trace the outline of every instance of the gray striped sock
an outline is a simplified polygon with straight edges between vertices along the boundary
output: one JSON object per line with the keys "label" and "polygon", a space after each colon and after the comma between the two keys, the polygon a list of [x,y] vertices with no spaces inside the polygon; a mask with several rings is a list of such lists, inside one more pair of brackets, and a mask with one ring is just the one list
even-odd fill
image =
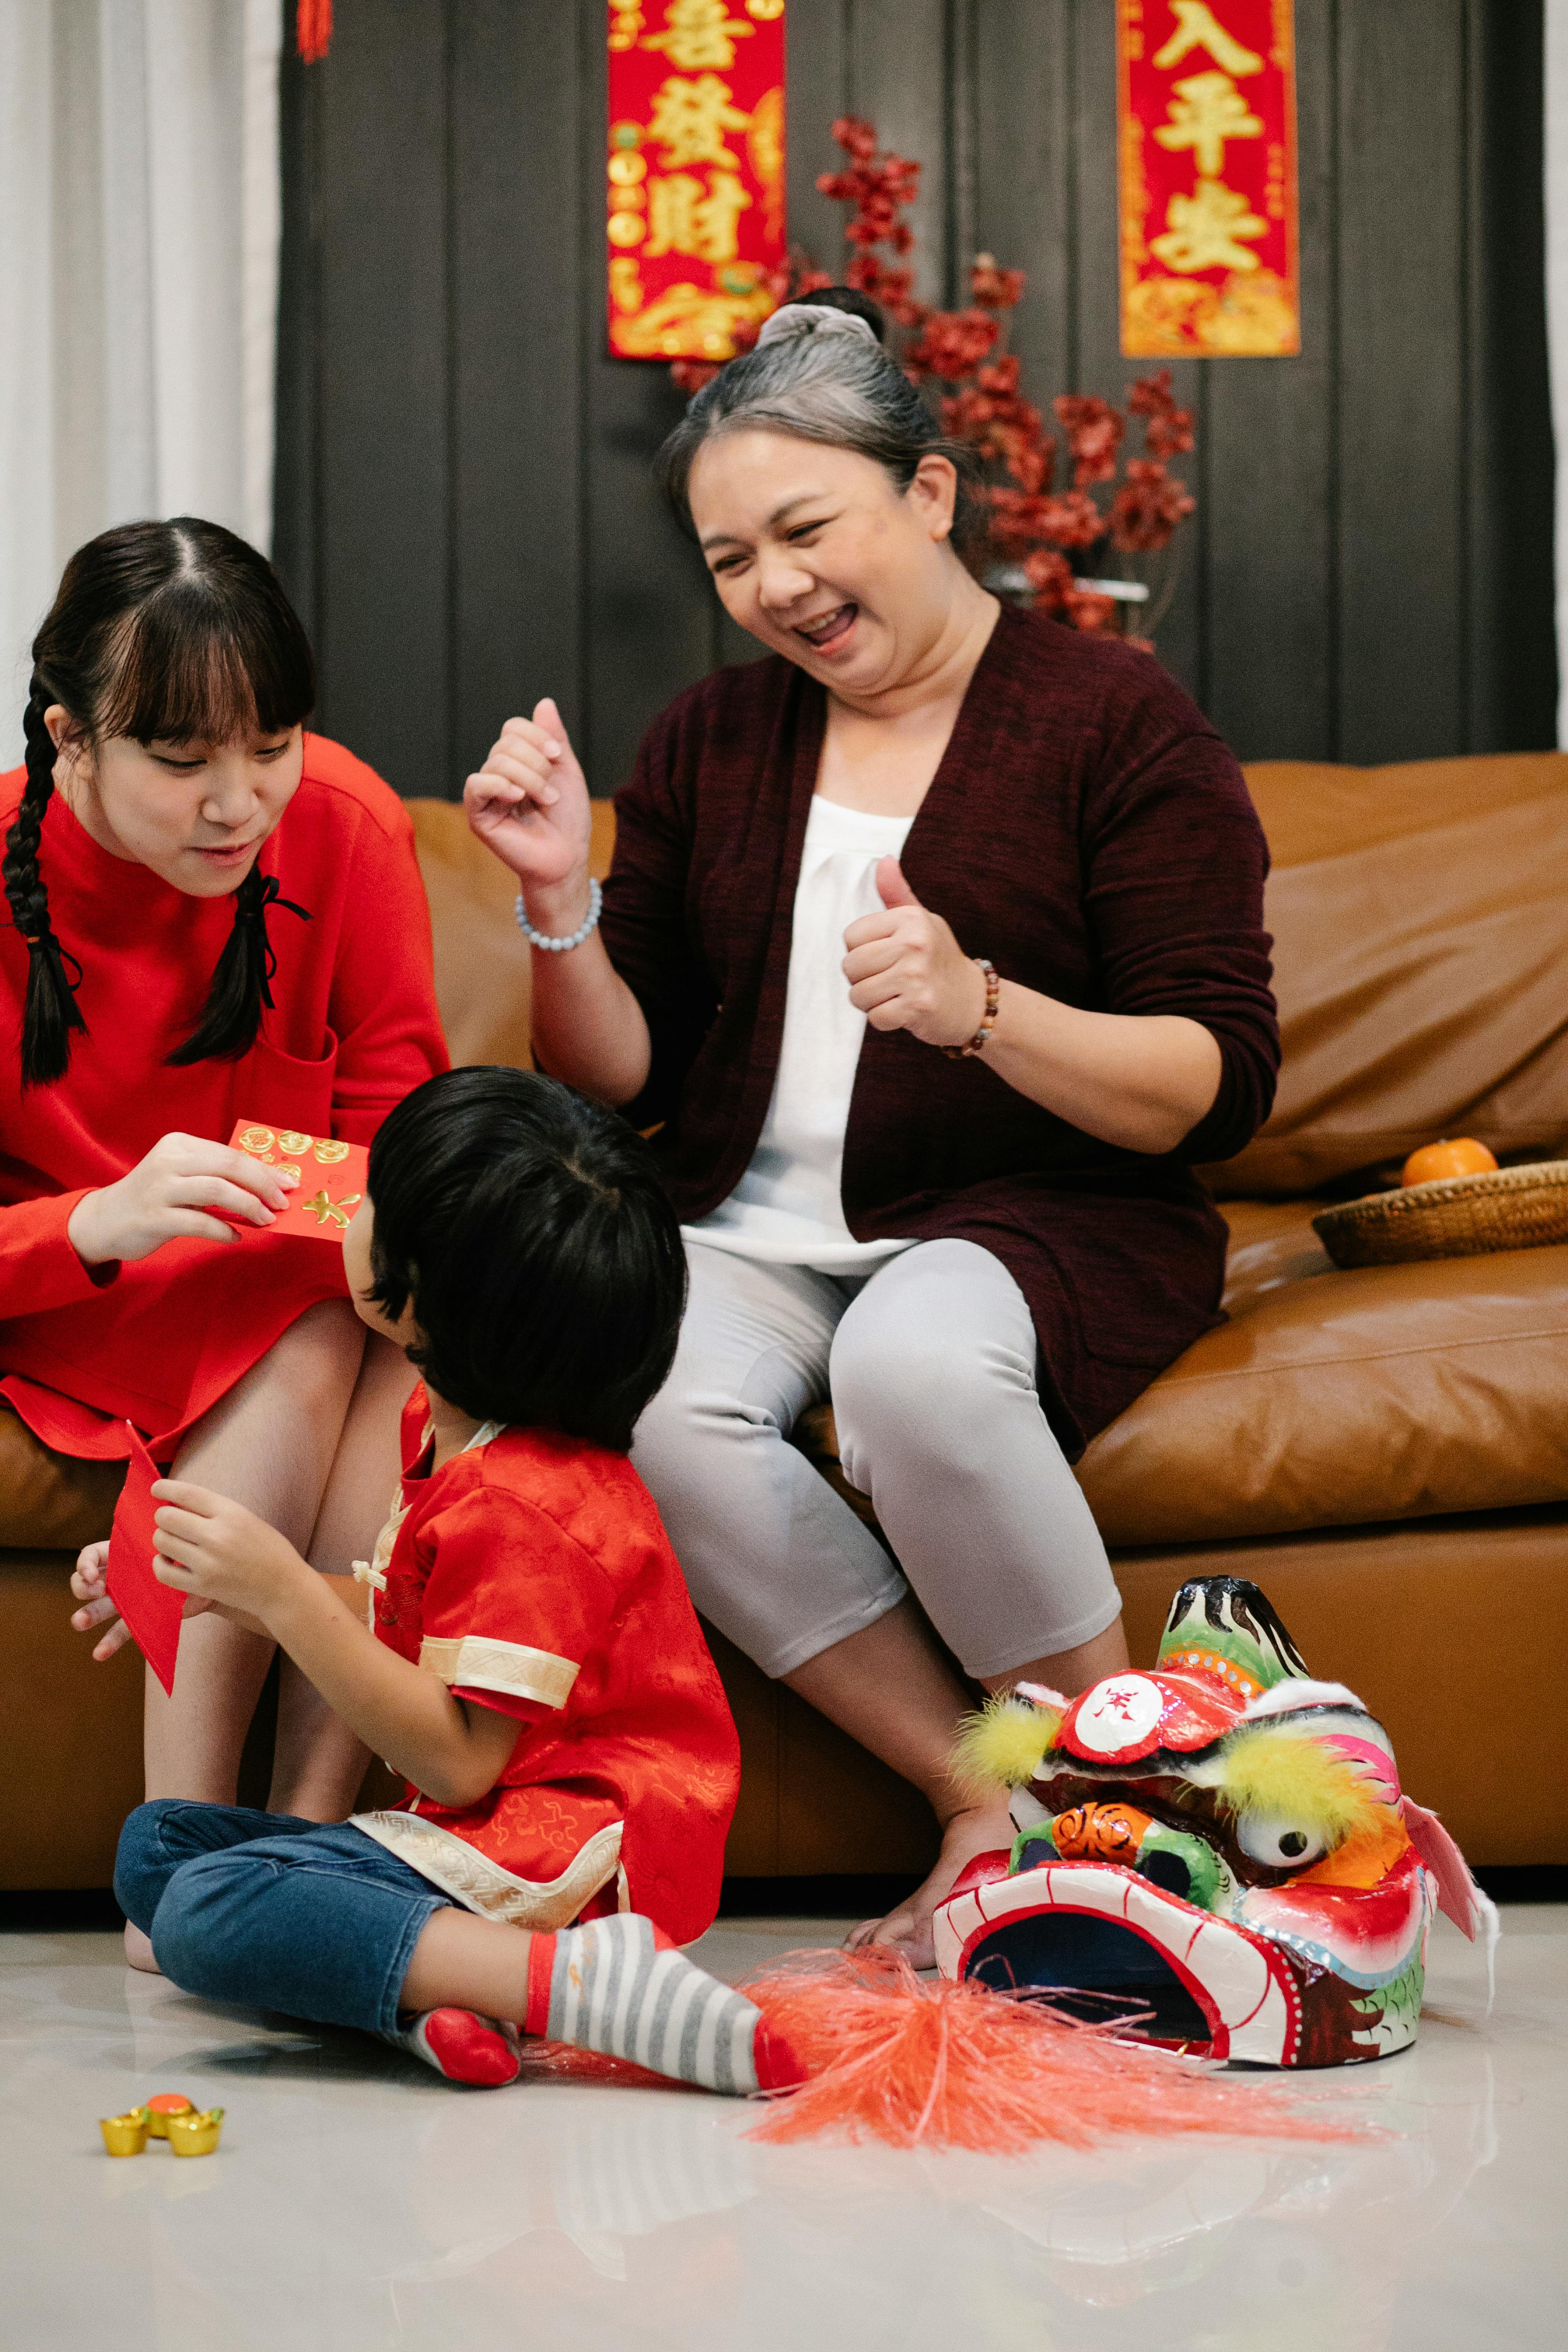
{"label": "gray striped sock", "polygon": [[718,2092],[745,2095],[761,2088],[756,2045],[761,2013],[752,2003],[699,1968],[676,1948],[658,1949],[652,1922],[638,1914],[620,1914],[555,1934],[546,2031],[548,2037],[629,2061],[647,2069]]}

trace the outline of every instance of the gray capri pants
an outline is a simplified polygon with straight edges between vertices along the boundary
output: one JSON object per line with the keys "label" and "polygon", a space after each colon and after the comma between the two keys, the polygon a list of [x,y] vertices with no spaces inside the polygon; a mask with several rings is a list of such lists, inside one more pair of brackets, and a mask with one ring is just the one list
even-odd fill
{"label": "gray capri pants", "polygon": [[[894,1608],[912,1587],[932,1625],[972,1677],[994,1677],[1093,1638],[1115,1622],[1121,1605],[1102,1539],[1037,1396],[1037,1337],[1024,1296],[1000,1260],[977,1244],[947,1238],[911,1246],[862,1276],[757,1262],[698,1242],[689,1244],[690,1294],[672,1375],[638,1422],[632,1459],[657,1501],[697,1608],[773,1677],[780,1677]],[[798,1414],[831,1399],[846,1476],[870,1498],[904,1572],[787,1439]]]}

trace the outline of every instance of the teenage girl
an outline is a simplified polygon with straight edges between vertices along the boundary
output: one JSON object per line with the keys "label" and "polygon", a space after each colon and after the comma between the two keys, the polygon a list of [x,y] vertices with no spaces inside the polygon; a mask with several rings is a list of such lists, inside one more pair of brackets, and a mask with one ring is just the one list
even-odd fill
{"label": "teenage girl", "polygon": [[[399,1350],[365,1332],[350,1304],[339,1252],[266,1231],[287,1202],[289,1180],[226,1147],[237,1118],[367,1142],[395,1101],[447,1062],[435,1004],[428,921],[406,814],[391,791],[342,749],[301,731],[316,690],[309,642],[268,562],[226,529],[182,518],[106,531],[74,555],[34,646],[24,768],[0,779],[4,890],[13,922],[0,935],[0,1400],[50,1449],[91,1460],[124,1458],[130,1421],[163,1465],[251,1507],[321,1569],[347,1568],[374,1538],[397,1465],[397,1422],[412,1377]],[[146,1769],[150,1794],[232,1801],[240,1750],[274,1644],[209,1614],[185,1627],[174,1698],[147,1679]],[[342,1818],[363,1769],[361,1745],[285,1661],[271,1801],[299,1816]],[[78,1612],[78,1629],[104,1626],[93,1655],[109,1657],[129,1636],[103,1596]]]}

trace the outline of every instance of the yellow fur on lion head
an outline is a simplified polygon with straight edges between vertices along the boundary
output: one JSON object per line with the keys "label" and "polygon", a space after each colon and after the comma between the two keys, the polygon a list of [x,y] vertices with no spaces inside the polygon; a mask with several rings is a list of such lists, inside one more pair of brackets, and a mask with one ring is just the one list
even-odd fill
{"label": "yellow fur on lion head", "polygon": [[1308,1734],[1259,1726],[1237,1734],[1222,1750],[1212,1781],[1206,1772],[1204,1780],[1216,1788],[1226,1809],[1239,1821],[1251,1818],[1285,1820],[1320,1834],[1330,1847],[1373,1825],[1384,1808],[1373,1783],[1356,1762],[1336,1752],[1328,1740]]}
{"label": "yellow fur on lion head", "polygon": [[1026,1786],[1038,1775],[1044,1754],[1055,1737],[1062,1717],[1060,1710],[1040,1706],[1013,1692],[991,1696],[981,1712],[964,1719],[954,1750],[954,1768],[959,1776],[972,1782],[1013,1787]]}

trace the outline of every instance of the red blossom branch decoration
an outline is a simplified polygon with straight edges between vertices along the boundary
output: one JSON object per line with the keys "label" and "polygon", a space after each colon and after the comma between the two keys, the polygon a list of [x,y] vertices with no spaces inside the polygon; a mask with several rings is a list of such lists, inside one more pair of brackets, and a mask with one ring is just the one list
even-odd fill
{"label": "red blossom branch decoration", "polygon": [[[970,271],[971,307],[949,312],[921,302],[913,295],[913,229],[900,215],[919,193],[920,163],[879,148],[874,124],[847,116],[831,127],[847,165],[816,180],[821,194],[853,207],[844,233],[850,255],[842,281],[877,299],[904,340],[898,354],[913,383],[933,386],[944,433],[974,451],[990,525],[990,551],[1021,572],[1037,608],[1090,634],[1116,628],[1118,600],[1077,580],[1068,557],[1108,543],[1121,554],[1143,554],[1164,550],[1196,502],[1165,461],[1194,447],[1194,416],[1174,402],[1168,368],[1129,385],[1125,412],[1096,395],[1063,394],[1052,405],[1074,469],[1071,488],[1055,488],[1057,436],[1046,431],[1041,411],[1020,394],[1020,360],[1005,350],[1008,316],[1026,293],[1026,275],[982,252]],[[767,281],[777,300],[819,290],[836,281],[796,247]],[[670,370],[675,382],[689,394],[718,372],[714,364],[679,361]],[[1130,415],[1142,422],[1143,456],[1122,457]],[[1104,509],[1090,493],[1097,485],[1116,483],[1120,466],[1123,476]],[[737,351],[752,347],[757,328],[736,331]]]}

